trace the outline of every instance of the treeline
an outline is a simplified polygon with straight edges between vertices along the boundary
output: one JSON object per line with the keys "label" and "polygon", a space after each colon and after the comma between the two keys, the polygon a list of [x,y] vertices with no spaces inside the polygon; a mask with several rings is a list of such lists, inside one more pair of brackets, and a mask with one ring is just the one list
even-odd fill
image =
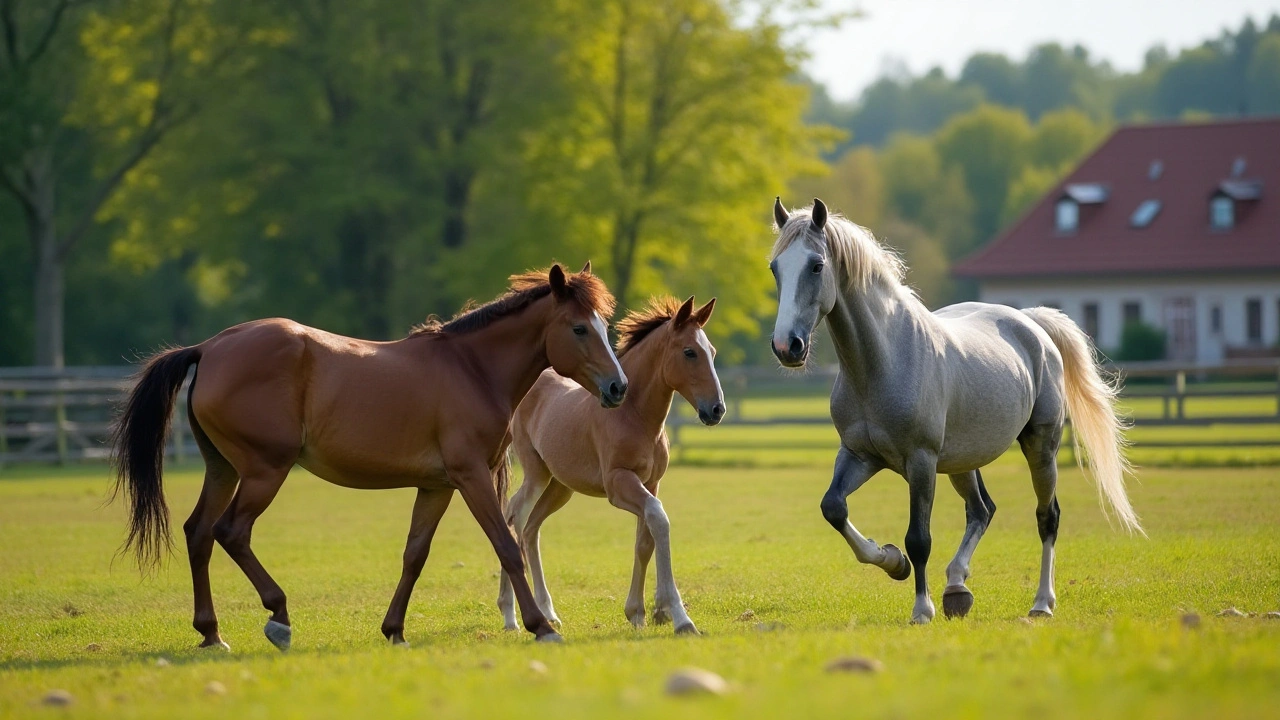
{"label": "treeline", "polygon": [[799,196],[820,195],[905,253],[912,268],[911,281],[932,306],[973,296],[973,287],[949,280],[949,264],[992,238],[1047,191],[1119,123],[1280,113],[1280,16],[1272,16],[1263,27],[1247,19],[1238,30],[1174,54],[1162,46],[1149,50],[1142,71],[1121,74],[1080,47],[1039,46],[1020,62],[998,54],[973,54],[954,79],[937,68],[917,77],[902,73],[881,78],[850,104],[835,103],[816,85],[809,115],[811,121],[841,127],[848,135],[829,155],[830,176],[800,179],[792,185]]}
{"label": "treeline", "polygon": [[719,0],[570,0],[540,4],[478,0],[8,0],[0,22],[0,364],[114,363],[163,343],[191,343],[241,319],[280,314],[342,333],[373,338],[398,338],[429,313],[452,314],[469,298],[487,299],[503,289],[507,274],[558,259],[577,266],[589,258],[626,305],[658,292],[720,296],[715,329],[733,358],[735,344],[753,343],[773,283],[763,268],[769,241],[769,200],[801,171],[816,172],[837,132],[804,122],[808,88],[795,82],[800,56],[784,42],[775,2],[753,17],[736,16]]}
{"label": "treeline", "polygon": [[798,77],[804,47],[790,44],[797,16],[818,23],[807,0],[742,4],[713,0],[567,0],[542,4],[464,0],[8,0],[0,17],[0,364],[114,364],[165,343],[191,343],[245,319],[279,314],[357,337],[396,338],[429,313],[450,314],[470,298],[485,299],[502,290],[506,274],[555,260],[592,263],[628,305],[657,292],[719,296],[714,332],[725,362],[768,359],[759,328],[772,322],[771,278],[764,269],[773,194],[800,206],[817,194],[907,253],[914,282],[931,305],[964,297],[971,290],[947,280],[949,263],[994,235],[1098,142],[1118,120],[1277,111],[1280,100],[1280,18],[1175,55],[1154,49],[1140,74],[1117,74],[1081,49],[1040,47],[1021,63],[990,54],[974,56],[957,79],[938,73],[883,78],[847,107]]}

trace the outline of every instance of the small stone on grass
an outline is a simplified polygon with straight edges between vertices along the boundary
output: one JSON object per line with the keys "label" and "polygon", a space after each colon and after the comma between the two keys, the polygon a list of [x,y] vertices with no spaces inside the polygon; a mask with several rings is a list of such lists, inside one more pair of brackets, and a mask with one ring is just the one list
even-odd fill
{"label": "small stone on grass", "polygon": [[723,678],[715,673],[695,667],[689,667],[677,671],[670,675],[666,683],[665,689],[667,694],[679,696],[712,694],[717,695],[725,694],[728,690],[728,684]]}
{"label": "small stone on grass", "polygon": [[883,671],[883,664],[876,659],[857,656],[846,656],[832,660],[825,666],[825,670],[830,673],[839,672],[874,674]]}
{"label": "small stone on grass", "polygon": [[747,609],[738,616],[737,621],[742,622],[746,622],[751,620],[755,618],[755,614],[753,610]]}
{"label": "small stone on grass", "polygon": [[155,660],[155,665],[158,667],[167,667],[171,665],[171,663],[168,659],[163,657],[160,657]]}
{"label": "small stone on grass", "polygon": [[1192,629],[1200,628],[1201,622],[1201,616],[1197,613],[1189,612],[1183,614],[1181,617],[1181,623],[1185,628]]}
{"label": "small stone on grass", "polygon": [[206,694],[219,696],[227,694],[227,689],[224,684],[216,680],[211,680],[206,684],[205,689]]}
{"label": "small stone on grass", "polygon": [[41,703],[47,706],[63,707],[71,705],[74,701],[73,697],[67,690],[61,689],[54,689],[47,692],[42,698]]}
{"label": "small stone on grass", "polygon": [[538,660],[531,660],[529,664],[529,670],[539,675],[546,675],[549,671],[548,665]]}
{"label": "small stone on grass", "polygon": [[1248,614],[1233,606],[1219,612],[1217,615],[1220,617],[1248,617]]}
{"label": "small stone on grass", "polygon": [[84,650],[88,652],[99,652],[102,648],[101,644],[94,642],[85,646]]}

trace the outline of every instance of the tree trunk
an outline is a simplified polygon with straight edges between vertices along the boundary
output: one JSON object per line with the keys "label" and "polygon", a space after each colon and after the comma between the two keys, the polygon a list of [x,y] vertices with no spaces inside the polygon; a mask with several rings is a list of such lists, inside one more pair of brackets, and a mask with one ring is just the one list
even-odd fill
{"label": "tree trunk", "polygon": [[35,332],[34,362],[38,367],[64,368],[64,259],[60,250],[55,220],[55,182],[50,152],[32,153],[26,168],[31,196],[31,210],[26,217],[36,259],[36,268],[34,288]]}
{"label": "tree trunk", "polygon": [[628,296],[633,277],[636,252],[642,218],[640,214],[619,211],[615,217],[614,236],[612,251],[615,279],[611,287],[617,300],[624,309],[630,306]]}

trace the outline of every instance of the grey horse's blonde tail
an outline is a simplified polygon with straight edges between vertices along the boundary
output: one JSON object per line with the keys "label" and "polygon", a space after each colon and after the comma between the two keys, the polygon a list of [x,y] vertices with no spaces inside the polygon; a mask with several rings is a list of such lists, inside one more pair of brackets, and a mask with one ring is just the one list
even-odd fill
{"label": "grey horse's blonde tail", "polygon": [[1072,434],[1077,460],[1083,469],[1086,462],[1100,496],[1127,530],[1145,534],[1127,495],[1125,486],[1126,476],[1134,474],[1132,468],[1124,453],[1127,444],[1123,432],[1126,426],[1116,413],[1118,382],[1103,377],[1094,358],[1092,341],[1067,315],[1054,308],[1038,307],[1022,310],[1047,332],[1062,356],[1065,379],[1065,402],[1072,425]]}

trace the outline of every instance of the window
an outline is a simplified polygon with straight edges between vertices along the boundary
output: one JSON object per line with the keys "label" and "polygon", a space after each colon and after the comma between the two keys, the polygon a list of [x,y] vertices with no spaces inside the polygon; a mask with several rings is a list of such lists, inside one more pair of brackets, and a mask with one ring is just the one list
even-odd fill
{"label": "window", "polygon": [[1079,205],[1073,200],[1064,198],[1056,204],[1055,227],[1058,232],[1073,232],[1078,228],[1079,212]]}
{"label": "window", "polygon": [[1222,309],[1220,305],[1213,305],[1210,311],[1210,324],[1211,332],[1219,335],[1222,331]]}
{"label": "window", "polygon": [[1138,228],[1144,228],[1150,225],[1161,209],[1162,205],[1161,201],[1157,199],[1149,199],[1142,202],[1133,213],[1130,220],[1131,227]]}
{"label": "window", "polygon": [[1213,198],[1210,203],[1211,221],[1211,226],[1216,229],[1230,229],[1234,224],[1234,201],[1229,197],[1219,196]]}
{"label": "window", "polygon": [[1091,302],[1083,304],[1084,330],[1096,343],[1099,336],[1099,307],[1097,303]]}
{"label": "window", "polygon": [[1260,299],[1254,298],[1246,300],[1246,335],[1247,341],[1251,344],[1261,344],[1262,340],[1262,304]]}
{"label": "window", "polygon": [[1126,326],[1136,323],[1140,323],[1142,319],[1140,302],[1133,301],[1123,303],[1122,309],[1123,321]]}

